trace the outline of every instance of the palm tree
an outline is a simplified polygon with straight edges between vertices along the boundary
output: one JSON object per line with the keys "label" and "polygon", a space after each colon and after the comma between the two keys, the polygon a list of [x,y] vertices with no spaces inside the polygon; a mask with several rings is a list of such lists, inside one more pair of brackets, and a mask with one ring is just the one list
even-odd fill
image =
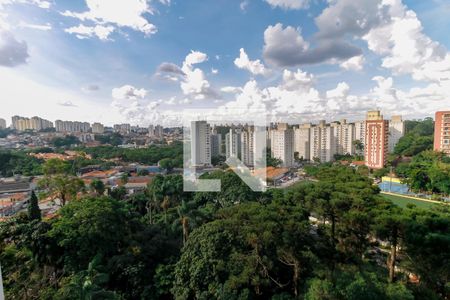
{"label": "palm tree", "polygon": [[164,196],[164,200],[163,201],[160,205],[164,212],[164,220],[167,225],[167,210],[169,209],[170,205],[170,200],[169,196],[165,195],[167,196]]}
{"label": "palm tree", "polygon": [[157,207],[157,203],[158,201],[156,195],[156,194],[153,190],[152,196],[148,201],[146,205],[147,215],[148,213],[149,217],[150,224],[153,224],[153,207]]}

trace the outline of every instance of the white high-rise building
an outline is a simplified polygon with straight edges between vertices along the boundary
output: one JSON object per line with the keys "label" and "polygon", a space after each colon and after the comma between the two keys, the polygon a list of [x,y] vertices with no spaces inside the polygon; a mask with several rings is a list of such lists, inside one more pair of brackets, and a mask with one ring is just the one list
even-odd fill
{"label": "white high-rise building", "polygon": [[160,138],[158,139],[162,139],[164,136],[164,130],[163,126],[159,125],[155,126],[155,137]]}
{"label": "white high-rise building", "polygon": [[12,119],[12,123],[11,127],[19,131],[31,130],[35,131],[39,131],[44,129],[51,128],[53,127],[53,123],[47,120],[35,116],[31,118],[32,119],[18,116],[13,116]]}
{"label": "white high-rise building", "polygon": [[366,126],[365,121],[358,121],[354,123],[355,125],[355,139],[361,141],[364,145],[365,141],[365,128]]}
{"label": "white high-rise building", "polygon": [[225,142],[226,154],[226,158],[233,157],[241,159],[241,135],[240,131],[231,128],[227,134],[226,133]]}
{"label": "white high-rise building", "polygon": [[[355,127],[355,141],[360,141],[364,148],[365,145],[366,135],[366,122],[364,121],[358,121],[354,123]],[[361,155],[365,154],[364,153],[364,150],[359,150],[355,148],[355,153]]]}
{"label": "white high-rise building", "polygon": [[275,130],[271,130],[271,147],[272,157],[282,160],[282,167],[292,167],[294,164],[294,131],[286,126],[282,126]]}
{"label": "white high-rise building", "polygon": [[154,137],[154,125],[149,125],[148,130],[148,136],[150,137]]}
{"label": "white high-rise building", "polygon": [[17,131],[18,127],[17,129],[17,124],[19,120],[23,119],[23,117],[16,115],[12,117],[11,120],[11,127],[12,129],[16,129]]}
{"label": "white high-rise building", "polygon": [[340,149],[342,149],[342,154],[347,154],[354,155],[355,153],[354,141],[355,139],[355,125],[351,123],[347,123],[345,122],[346,123],[341,123],[340,130],[340,139],[339,143],[340,145]]}
{"label": "white high-rise building", "polygon": [[222,135],[219,133],[211,133],[210,139],[211,141],[211,155],[212,157],[216,157],[222,155]]}
{"label": "white high-rise building", "polygon": [[1,118],[0,119],[0,129],[6,129],[6,120]]}
{"label": "white high-rise building", "polygon": [[332,123],[331,126],[333,127],[336,150],[336,153],[343,155],[347,154],[351,155],[355,154],[354,147],[354,142],[356,133],[355,129],[355,125],[351,123],[347,123],[347,119],[343,119],[338,123]]}
{"label": "white high-rise building", "polygon": [[127,123],[123,124],[115,124],[113,128],[114,128],[114,132],[117,132],[123,134],[129,134],[131,131],[131,125]]}
{"label": "white high-rise building", "polygon": [[159,139],[163,139],[164,136],[163,131],[163,126],[159,125],[153,126],[155,125],[150,125],[148,129],[148,133],[149,137]]}
{"label": "white high-rise building", "polygon": [[335,152],[337,154],[343,154],[343,148],[341,142],[340,144],[341,136],[341,127],[339,122],[333,122],[328,126],[333,127],[333,136],[334,140]]}
{"label": "white high-rise building", "polygon": [[397,115],[398,116],[392,116],[390,121],[389,124],[389,139],[388,150],[391,154],[393,152],[396,145],[400,139],[400,138],[404,136],[405,132],[405,124],[402,119],[402,117]]}
{"label": "white high-rise building", "polygon": [[210,139],[211,133],[210,125],[205,121],[191,121],[191,150],[192,166],[207,166],[211,165],[211,143]]}
{"label": "white high-rise building", "polygon": [[105,130],[104,129],[104,125],[100,123],[93,123],[92,126],[92,133],[97,134],[103,134]]}
{"label": "white high-rise building", "polygon": [[81,132],[88,133],[91,128],[90,124],[87,122],[70,121],[66,121],[56,120],[55,123],[55,127],[57,132]]}
{"label": "white high-rise building", "polygon": [[255,158],[254,154],[255,150],[255,130],[253,126],[249,126],[241,132],[241,159],[244,164],[248,167],[252,167],[255,166]]}
{"label": "white high-rise building", "polygon": [[301,124],[298,128],[294,128],[294,152],[298,152],[298,156],[299,158],[303,158],[305,160],[310,160],[310,136],[311,124]]}
{"label": "white high-rise building", "polygon": [[333,160],[336,153],[336,149],[335,136],[334,131],[335,127],[325,124],[327,123],[323,120],[319,122],[319,125],[316,125],[311,128],[310,137],[310,152],[311,160],[316,159],[320,160],[320,162],[328,162]]}

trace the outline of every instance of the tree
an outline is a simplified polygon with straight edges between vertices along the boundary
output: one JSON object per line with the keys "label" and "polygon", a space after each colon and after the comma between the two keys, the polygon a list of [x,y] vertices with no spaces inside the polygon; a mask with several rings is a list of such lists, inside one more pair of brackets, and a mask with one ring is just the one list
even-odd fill
{"label": "tree", "polygon": [[106,290],[103,286],[109,281],[109,274],[105,272],[105,267],[100,265],[100,257],[96,256],[89,264],[87,269],[74,274],[66,279],[68,283],[63,285],[62,287],[54,297],[58,299],[98,299],[122,299],[115,292]]}
{"label": "tree", "polygon": [[41,220],[41,211],[39,207],[39,201],[33,189],[28,205],[28,216],[30,220]]}
{"label": "tree", "polygon": [[85,198],[78,201],[71,202],[60,210],[61,217],[56,221],[49,233],[49,236],[57,238],[59,246],[64,249],[64,258],[66,266],[73,270],[82,270],[88,267],[89,262],[93,260],[98,254],[101,257],[107,257],[120,251],[122,245],[127,237],[127,232],[132,221],[131,214],[127,211],[122,203],[116,200],[106,197],[98,198]]}
{"label": "tree", "polygon": [[271,153],[271,149],[270,148],[266,148],[265,150],[266,156],[266,166],[269,167],[278,167],[282,165],[282,160],[277,158],[273,157]]}
{"label": "tree", "polygon": [[364,145],[362,141],[358,140],[354,140],[353,143],[354,146],[356,151],[361,154],[362,152],[363,154],[364,149]]}
{"label": "tree", "polygon": [[54,138],[51,142],[55,147],[66,147],[74,145],[77,145],[81,143],[79,139],[76,137],[72,135],[67,135],[69,136],[62,137],[58,137]]}
{"label": "tree", "polygon": [[44,164],[43,168],[45,176],[38,182],[38,186],[43,189],[47,190],[46,194],[50,197],[54,199],[59,199],[61,206],[64,206],[69,199],[76,197],[77,193],[84,190],[84,182],[80,179],[69,174],[70,165],[66,162],[58,159],[50,159]]}
{"label": "tree", "polygon": [[94,179],[90,184],[91,189],[93,189],[96,193],[99,196],[103,195],[105,191],[105,187],[104,182],[98,179]]}
{"label": "tree", "polygon": [[226,160],[226,157],[222,155],[218,155],[216,156],[212,156],[211,159],[211,164],[214,166],[219,166],[223,165]]}
{"label": "tree", "polygon": [[217,209],[235,205],[235,204],[247,202],[256,200],[258,193],[252,191],[249,186],[244,183],[234,171],[228,170],[230,171],[215,171],[201,176],[202,179],[219,179],[221,182],[221,192],[208,192],[196,193],[194,196],[194,201],[200,206],[208,204],[213,205]]}
{"label": "tree", "polygon": [[161,159],[158,163],[159,166],[164,169],[168,172],[172,171],[172,170],[174,166],[172,159],[168,158]]}
{"label": "tree", "polygon": [[147,176],[149,175],[149,171],[146,169],[140,169],[139,171],[138,169],[137,175],[140,176]]}
{"label": "tree", "polygon": [[406,130],[406,134],[402,137],[400,139],[396,145],[394,151],[396,155],[412,156],[416,155],[423,151],[433,149],[433,144],[434,122],[432,118],[425,118],[424,120],[418,121],[405,121]]}
{"label": "tree", "polygon": [[192,229],[196,228],[209,221],[208,215],[200,208],[197,207],[195,201],[190,201],[182,200],[180,204],[176,207],[176,211],[178,216],[173,223],[173,227],[177,229],[180,227],[179,231],[181,231],[183,246],[187,243],[187,241]]}
{"label": "tree", "polygon": [[406,254],[407,259],[404,263],[404,267],[411,272],[420,276],[420,281],[435,292],[444,298],[448,295],[448,285],[450,270],[450,264],[446,263],[450,258],[450,213],[447,207],[443,207],[439,210],[434,211],[418,209],[409,209],[405,211],[409,221],[406,223],[403,241],[403,248]]}
{"label": "tree", "polygon": [[125,187],[121,186],[111,189],[109,189],[108,194],[113,198],[117,200],[123,200],[127,194]]}
{"label": "tree", "polygon": [[330,281],[326,279],[322,280],[318,278],[314,278],[309,282],[308,286],[308,290],[305,296],[305,300],[331,300],[336,299],[335,291],[334,290],[333,283]]}
{"label": "tree", "polygon": [[7,177],[19,174],[26,176],[33,176],[42,174],[42,166],[43,161],[34,157],[23,151],[6,151],[0,150],[0,175]]}
{"label": "tree", "polygon": [[380,191],[372,185],[372,180],[364,176],[360,175],[353,169],[349,167],[336,166],[318,168],[316,174],[316,178],[320,180],[305,194],[305,203],[310,211],[322,224],[321,228],[329,240],[330,254],[324,258],[328,260],[331,273],[334,272],[337,260],[339,257],[354,261],[360,262],[363,254],[369,244],[368,237],[370,229],[371,216],[370,211],[374,206],[376,202],[376,194]]}
{"label": "tree", "polygon": [[173,291],[177,299],[202,298],[206,299],[215,298],[245,299],[263,296],[270,299],[274,295],[284,292],[294,295],[300,295],[300,288],[310,270],[310,265],[314,257],[311,247],[313,246],[311,231],[306,212],[298,207],[291,207],[273,204],[266,207],[256,203],[248,203],[226,209],[219,212],[221,219],[208,223],[194,230],[187,241],[180,259],[175,268],[175,281]]}
{"label": "tree", "polygon": [[389,282],[395,282],[395,270],[397,258],[397,250],[404,235],[404,230],[407,220],[404,214],[402,209],[392,204],[383,204],[379,209],[376,214],[373,225],[375,234],[380,239],[389,241],[390,247],[390,253],[387,262],[389,273]]}
{"label": "tree", "polygon": [[409,164],[401,164],[396,168],[396,172],[404,178],[403,181],[408,184],[413,191],[420,192],[429,192],[446,194],[450,194],[450,163],[447,163],[446,156],[442,153],[431,151],[424,151],[414,157]]}
{"label": "tree", "polygon": [[373,176],[376,178],[380,179],[384,176],[388,175],[389,173],[389,169],[387,168],[380,168],[382,169],[378,169],[373,172]]}
{"label": "tree", "polygon": [[122,185],[126,185],[128,182],[129,178],[129,174],[126,172],[125,172],[120,176],[120,180]]}

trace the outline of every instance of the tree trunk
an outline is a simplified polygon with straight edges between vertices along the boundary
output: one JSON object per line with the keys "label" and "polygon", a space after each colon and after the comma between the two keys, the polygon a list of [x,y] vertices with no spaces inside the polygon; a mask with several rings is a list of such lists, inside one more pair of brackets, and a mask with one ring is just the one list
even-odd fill
{"label": "tree trunk", "polygon": [[331,238],[333,246],[334,248],[335,244],[335,234],[336,228],[335,219],[333,215],[331,218]]}
{"label": "tree trunk", "polygon": [[[335,238],[336,224],[336,220],[334,215],[332,215],[330,219],[331,221],[331,240],[333,251],[331,265],[331,277],[334,278],[334,274],[336,266],[336,261],[335,263],[336,257],[336,243]],[[334,285],[334,280],[333,282],[333,287]]]}
{"label": "tree trunk", "polygon": [[298,296],[298,284],[300,273],[299,275],[300,271],[299,262],[296,260],[295,259],[294,266],[293,282],[294,288],[294,294],[297,299]]}
{"label": "tree trunk", "polygon": [[186,243],[188,238],[189,232],[189,219],[186,217],[182,217],[181,221],[183,230],[183,247]]}
{"label": "tree trunk", "polygon": [[152,215],[152,207],[151,200],[149,200],[146,205],[147,215],[148,213],[149,217],[150,224],[153,224]]}
{"label": "tree trunk", "polygon": [[60,196],[61,200],[60,198],[61,202],[61,206],[65,206],[66,202],[66,197],[64,193],[61,193]]}
{"label": "tree trunk", "polygon": [[397,251],[397,237],[395,236],[392,242],[391,247],[390,256],[388,260],[389,276],[389,282],[393,283],[395,280],[395,270]]}

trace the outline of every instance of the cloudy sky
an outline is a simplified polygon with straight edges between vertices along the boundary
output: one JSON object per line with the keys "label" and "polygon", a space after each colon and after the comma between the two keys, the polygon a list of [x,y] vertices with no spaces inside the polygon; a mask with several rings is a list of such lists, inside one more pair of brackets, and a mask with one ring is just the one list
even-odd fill
{"label": "cloudy sky", "polygon": [[213,108],[223,112],[264,108],[279,118],[297,122],[338,119],[344,117],[353,120],[363,118],[365,110],[379,108],[386,116],[401,114],[408,118],[431,117],[436,110],[450,108],[450,38],[446,29],[450,28],[450,1],[443,0],[183,0],[0,0],[0,117],[10,120],[11,115],[39,116],[49,119],[99,121],[109,125],[119,122],[128,122],[145,126],[151,123],[167,123],[186,109]]}

